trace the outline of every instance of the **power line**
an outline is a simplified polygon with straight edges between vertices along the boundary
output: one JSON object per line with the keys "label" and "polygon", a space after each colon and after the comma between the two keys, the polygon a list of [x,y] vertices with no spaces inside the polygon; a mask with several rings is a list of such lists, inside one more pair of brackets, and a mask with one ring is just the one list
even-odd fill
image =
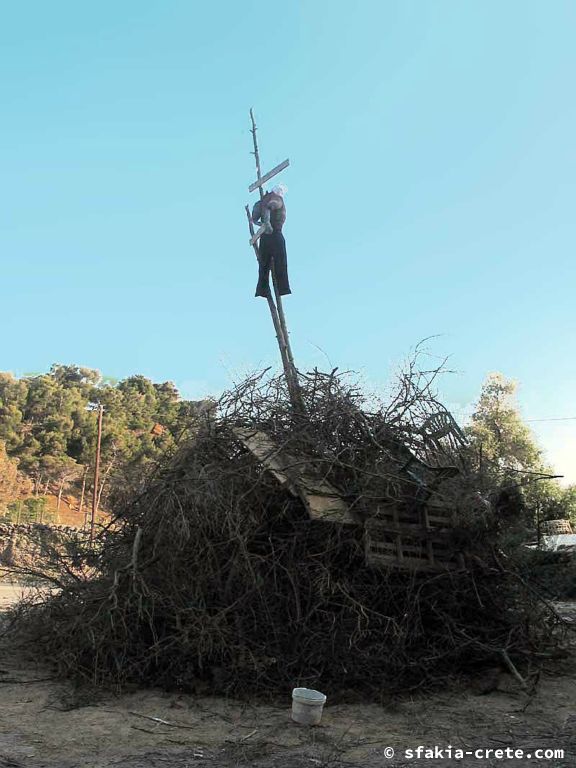
{"label": "power line", "polygon": [[[552,417],[548,418],[526,419],[522,420],[527,423],[542,422],[567,421],[576,421],[576,415],[571,417]],[[472,416],[474,412],[463,413],[462,412],[458,413],[454,413],[453,415],[464,417],[468,417]]]}
{"label": "power line", "polygon": [[524,421],[531,422],[539,422],[562,421],[567,421],[576,420],[576,416],[572,417],[555,417],[551,418],[533,419],[527,419]]}

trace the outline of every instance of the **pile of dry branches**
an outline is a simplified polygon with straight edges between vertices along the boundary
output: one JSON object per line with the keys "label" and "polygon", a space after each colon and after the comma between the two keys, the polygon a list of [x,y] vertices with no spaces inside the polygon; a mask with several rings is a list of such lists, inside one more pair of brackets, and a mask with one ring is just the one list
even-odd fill
{"label": "pile of dry branches", "polygon": [[[542,622],[542,605],[499,554],[489,513],[478,504],[477,483],[464,442],[426,432],[434,416],[443,411],[432,393],[433,376],[409,370],[388,406],[368,401],[344,374],[315,372],[299,377],[307,415],[293,413],[283,378],[262,374],[247,379],[207,410],[178,451],[153,473],[139,497],[124,500],[94,549],[76,554],[62,576],[60,593],[21,613],[19,623],[63,673],[106,684],[134,683],[222,693],[279,692],[297,684],[359,691],[373,695],[425,686],[488,664],[503,663],[517,675],[526,675],[531,663],[550,642],[550,622]],[[465,569],[425,574],[371,567],[365,562],[362,523],[381,505],[424,505],[432,493],[453,509],[457,517],[452,544],[466,553]],[[304,506],[237,438],[238,428],[258,428],[294,456],[302,456],[342,494],[359,521],[348,526],[309,518]]]}

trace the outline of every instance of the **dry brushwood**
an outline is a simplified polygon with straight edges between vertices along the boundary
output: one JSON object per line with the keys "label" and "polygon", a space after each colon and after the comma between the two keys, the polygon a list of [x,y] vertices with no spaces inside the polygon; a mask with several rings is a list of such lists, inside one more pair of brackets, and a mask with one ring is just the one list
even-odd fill
{"label": "dry brushwood", "polygon": [[[307,417],[292,410],[284,378],[261,374],[248,378],[222,397],[173,456],[155,470],[142,493],[117,507],[114,522],[101,534],[95,551],[84,553],[84,573],[97,568],[97,577],[61,576],[61,590],[38,606],[23,609],[17,624],[41,646],[62,673],[118,687],[130,683],[238,694],[279,692],[295,685],[317,685],[326,691],[341,687],[378,697],[384,691],[430,686],[449,675],[504,661],[521,675],[550,643],[553,620],[543,623],[540,600],[498,556],[489,524],[479,511],[465,442],[427,433],[430,417],[445,412],[433,395],[430,376],[409,370],[389,406],[368,402],[345,374],[315,372],[299,376]],[[365,562],[361,521],[375,514],[378,506],[424,503],[431,493],[455,512],[454,544],[467,553],[466,569],[428,574],[370,568]],[[293,455],[307,461],[343,495],[359,522],[347,526],[309,518],[303,505],[237,439],[235,429],[256,427]]]}

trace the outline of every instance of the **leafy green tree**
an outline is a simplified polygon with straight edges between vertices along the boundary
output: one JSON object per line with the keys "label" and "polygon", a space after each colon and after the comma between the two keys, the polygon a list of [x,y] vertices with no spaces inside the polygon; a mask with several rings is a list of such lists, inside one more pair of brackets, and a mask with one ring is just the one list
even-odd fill
{"label": "leafy green tree", "polygon": [[10,521],[17,524],[32,523],[46,523],[53,522],[53,515],[48,509],[46,497],[33,497],[26,499],[19,499],[10,503],[8,506],[6,515]]}
{"label": "leafy green tree", "polygon": [[14,501],[23,493],[29,490],[30,484],[23,475],[19,472],[18,461],[9,457],[6,451],[4,443],[0,441],[0,512],[5,511],[9,503]]}
{"label": "leafy green tree", "polygon": [[26,522],[26,508],[22,499],[12,500],[7,506],[3,514],[10,522],[18,524]]}
{"label": "leafy green tree", "polygon": [[87,408],[90,402],[104,405],[103,430],[101,448],[101,482],[97,494],[105,502],[112,488],[138,484],[148,465],[164,453],[173,449],[179,437],[192,423],[198,404],[182,400],[173,382],[154,383],[142,375],[135,375],[118,382],[103,378],[98,371],[81,366],[54,364],[48,373],[28,375],[19,380],[6,373],[0,373],[0,438],[5,441],[8,455],[18,459],[20,467],[34,482],[34,491],[37,496],[51,489],[60,496],[71,483],[82,487],[81,476],[89,489],[96,451],[97,413]]}
{"label": "leafy green tree", "polygon": [[571,485],[567,487],[561,488],[556,508],[557,514],[550,514],[548,519],[569,519],[576,530],[576,485]]}
{"label": "leafy green tree", "polygon": [[47,504],[47,499],[44,497],[33,497],[25,500],[24,502],[26,510],[26,516],[28,521],[33,522],[39,522],[44,523],[49,521],[52,517],[48,511]]}
{"label": "leafy green tree", "polygon": [[53,484],[53,490],[57,496],[57,513],[59,512],[63,493],[70,485],[82,475],[82,467],[73,459],[66,455],[61,455],[57,456],[45,456],[42,460],[42,467],[49,482]]}
{"label": "leafy green tree", "polygon": [[88,395],[92,387],[96,386],[102,381],[102,377],[99,371],[84,367],[57,364],[53,364],[50,369],[50,374],[56,382],[66,387],[79,389]]}
{"label": "leafy green tree", "polygon": [[480,396],[467,431],[470,439],[479,448],[483,460],[503,471],[540,471],[542,467],[542,454],[530,430],[523,421],[518,409],[515,397],[517,386],[515,382],[507,379],[500,373],[493,373],[488,376],[482,388]]}
{"label": "leafy green tree", "polygon": [[23,421],[23,412],[27,398],[28,388],[26,380],[17,380],[9,373],[0,373],[0,439],[5,442],[7,450],[11,453],[19,450],[23,443],[25,432]]}
{"label": "leafy green tree", "polygon": [[546,476],[554,474],[553,470],[545,464],[542,453],[532,432],[522,419],[516,400],[517,383],[505,378],[501,373],[493,373],[488,376],[484,384],[470,424],[466,430],[479,461],[481,473],[489,478],[493,484],[499,484],[506,488],[520,487],[525,505],[534,518],[545,519],[561,518],[569,516],[568,502],[576,504],[576,493],[573,503],[557,480]]}

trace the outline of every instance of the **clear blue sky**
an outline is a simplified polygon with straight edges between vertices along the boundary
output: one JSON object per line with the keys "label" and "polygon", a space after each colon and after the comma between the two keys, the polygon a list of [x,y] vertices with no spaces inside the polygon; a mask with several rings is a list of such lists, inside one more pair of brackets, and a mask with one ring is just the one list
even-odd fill
{"label": "clear blue sky", "polygon": [[[47,369],[52,362],[85,364],[119,378],[138,371],[158,380],[172,379],[191,397],[220,392],[236,374],[278,361],[265,301],[253,298],[256,262],[248,246],[244,207],[253,175],[247,110],[254,105],[260,127],[263,162],[267,168],[289,156],[286,234],[293,294],[285,302],[298,363],[358,369],[371,384],[381,386],[422,337],[439,334],[431,349],[459,372],[443,383],[445,400],[458,412],[468,412],[487,372],[497,370],[521,381],[520,400],[526,418],[576,417],[575,282],[576,4],[570,0],[377,0],[355,4],[324,0],[278,3],[127,0],[80,3],[75,0],[3,2],[0,29],[0,105],[1,131],[0,232],[3,326],[0,368],[19,374]],[[533,423],[558,468],[576,480],[576,421]]]}

